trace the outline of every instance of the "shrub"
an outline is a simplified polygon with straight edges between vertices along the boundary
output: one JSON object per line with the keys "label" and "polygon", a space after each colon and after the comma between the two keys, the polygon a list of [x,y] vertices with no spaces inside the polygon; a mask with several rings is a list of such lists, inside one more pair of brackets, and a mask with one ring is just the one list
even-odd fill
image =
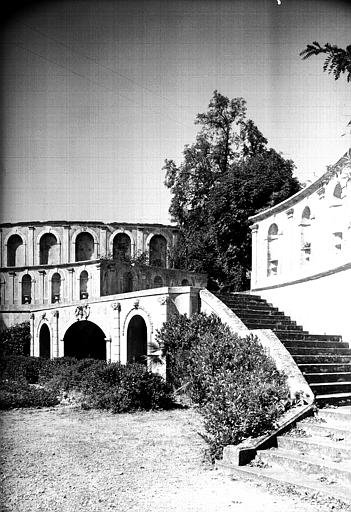
{"label": "shrub", "polygon": [[0,332],[0,355],[30,355],[30,327],[29,322],[22,322],[24,323],[17,324],[5,329]]}
{"label": "shrub", "polygon": [[134,364],[127,364],[126,366],[119,363],[105,364],[107,363],[101,363],[88,368],[82,378],[79,388],[83,393],[86,407],[108,409],[114,412],[123,412],[141,409],[167,408],[171,406],[172,400],[171,387],[166,383],[162,377],[147,370],[144,365]]}
{"label": "shrub", "polygon": [[212,457],[219,458],[225,445],[238,443],[251,436],[258,436],[273,428],[276,420],[285,409],[288,399],[288,390],[286,384],[286,376],[277,370],[272,359],[268,357],[256,338],[252,337],[241,338],[234,334],[214,316],[196,315],[189,319],[185,316],[174,317],[162,327],[158,334],[158,340],[163,346],[169,365],[168,370],[171,382],[183,385],[188,383],[188,392],[194,403],[199,405],[205,421],[205,427]]}
{"label": "shrub", "polygon": [[15,408],[23,408],[34,407],[38,408],[55,406],[59,403],[59,399],[55,393],[51,391],[35,385],[31,385],[21,382],[21,383],[14,381],[1,382],[0,393],[0,409],[3,410]]}
{"label": "shrub", "polygon": [[1,380],[7,380],[21,382],[24,384],[34,384],[38,383],[41,369],[48,361],[45,359],[34,357],[29,357],[21,355],[10,355],[8,356],[2,356],[0,363],[0,376]]}

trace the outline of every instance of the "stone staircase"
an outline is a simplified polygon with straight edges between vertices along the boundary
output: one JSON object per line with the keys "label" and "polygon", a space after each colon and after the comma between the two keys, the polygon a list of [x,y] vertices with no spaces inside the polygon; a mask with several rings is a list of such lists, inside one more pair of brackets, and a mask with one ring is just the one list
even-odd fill
{"label": "stone staircase", "polygon": [[[256,458],[247,466],[230,467],[230,471],[244,479],[264,481],[289,490],[293,487],[295,491],[312,496],[317,499],[332,500],[335,510],[345,510],[341,504],[345,504],[351,507],[351,406],[342,406],[337,408],[325,408],[320,410],[316,416],[301,421],[296,428],[285,434],[276,438],[276,447],[265,450],[258,450]],[[340,503],[340,508],[335,506],[335,499]],[[219,464],[222,468],[226,464]]]}
{"label": "stone staircase", "polygon": [[[233,473],[237,473],[243,478],[265,481],[277,486],[314,496],[317,500],[330,501],[336,510],[351,509],[351,352],[347,343],[343,343],[340,336],[310,334],[277,309],[258,296],[243,294],[218,294],[217,297],[229,307],[243,322],[250,329],[272,329],[291,354],[313,391],[318,406],[329,405],[318,410],[316,414],[299,422],[296,427],[272,441],[273,447],[263,450],[258,450],[256,457],[249,465],[227,467]],[[219,463],[219,466],[226,467],[225,463]]]}
{"label": "stone staircase", "polygon": [[245,294],[217,294],[217,297],[235,313],[249,329],[271,329],[291,354],[311,388],[316,398],[317,405],[342,403],[351,400],[351,350],[347,343],[343,343],[340,335],[310,334],[289,317],[258,296]]}

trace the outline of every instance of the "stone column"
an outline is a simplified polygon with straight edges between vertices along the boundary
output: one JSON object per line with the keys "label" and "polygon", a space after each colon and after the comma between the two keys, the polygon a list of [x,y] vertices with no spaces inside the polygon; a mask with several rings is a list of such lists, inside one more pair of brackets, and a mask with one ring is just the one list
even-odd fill
{"label": "stone column", "polygon": [[107,242],[107,227],[105,226],[101,226],[100,229],[100,253],[99,257],[107,257],[108,253]]}
{"label": "stone column", "polygon": [[69,268],[68,270],[69,276],[69,280],[67,288],[68,290],[68,294],[67,299],[71,301],[74,301],[74,272],[75,272],[74,268]]}
{"label": "stone column", "polygon": [[39,302],[43,304],[45,304],[46,300],[45,293],[46,292],[45,288],[45,279],[46,271],[44,270],[39,270],[41,284],[40,282],[39,287]]}
{"label": "stone column", "polygon": [[35,351],[34,352],[35,337],[35,332],[34,328],[35,322],[35,317],[34,313],[31,313],[30,316],[30,356],[32,356],[33,358]]}
{"label": "stone column", "polygon": [[59,357],[59,312],[60,311],[56,310],[53,312],[54,320],[53,334],[52,353],[52,357],[55,358]]}
{"label": "stone column", "polygon": [[28,240],[27,261],[27,265],[30,266],[34,266],[35,264],[35,227],[33,226],[29,226],[28,229]]}
{"label": "stone column", "polygon": [[11,277],[11,287],[9,297],[9,303],[11,304],[15,304],[15,293],[16,295],[15,283],[16,273],[14,272],[9,272],[9,276]]}
{"label": "stone column", "polygon": [[64,225],[64,229],[63,250],[63,258],[62,262],[65,263],[70,263],[71,261],[71,257],[70,236],[70,232],[71,226],[69,225]]}
{"label": "stone column", "polygon": [[251,284],[251,288],[255,288],[257,284],[259,279],[258,258],[257,238],[259,225],[255,224],[251,226],[250,227],[252,234],[252,257]]}
{"label": "stone column", "polygon": [[115,302],[111,304],[113,311],[113,319],[110,343],[110,360],[113,362],[120,362],[121,346],[121,305],[119,302]]}
{"label": "stone column", "polygon": [[105,338],[106,348],[106,361],[107,363],[111,363],[111,342],[112,342],[111,338]]}

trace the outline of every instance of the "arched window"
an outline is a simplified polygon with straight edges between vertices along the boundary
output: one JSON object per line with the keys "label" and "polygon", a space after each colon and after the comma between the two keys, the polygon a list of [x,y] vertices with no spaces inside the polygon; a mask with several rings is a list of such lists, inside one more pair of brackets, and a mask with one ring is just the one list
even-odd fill
{"label": "arched window", "polygon": [[91,234],[86,232],[82,232],[76,237],[75,248],[75,261],[84,261],[93,259],[94,255],[94,239]]}
{"label": "arched window", "polygon": [[341,200],[342,192],[342,188],[340,183],[338,182],[335,187],[333,193],[333,197],[339,200]]}
{"label": "arched window", "polygon": [[51,233],[46,233],[41,237],[40,242],[40,264],[53,264],[59,262],[58,252],[59,248],[56,237]]}
{"label": "arched window", "polygon": [[189,282],[188,279],[183,279],[181,285],[184,286],[189,286]]}
{"label": "arched window", "polygon": [[114,237],[113,242],[113,259],[126,260],[130,259],[131,253],[131,241],[129,236],[123,233],[119,233]]}
{"label": "arched window", "polygon": [[278,226],[274,223],[269,227],[267,241],[267,276],[277,275],[278,269]]}
{"label": "arched window", "polygon": [[25,274],[22,278],[22,304],[30,304],[32,300],[31,294],[32,282],[31,276],[29,274]]}
{"label": "arched window", "polygon": [[24,251],[23,240],[18,234],[14,234],[9,237],[7,244],[7,266],[19,266],[24,265],[24,257],[23,259]]}
{"label": "arched window", "polygon": [[87,299],[89,295],[88,292],[88,275],[87,271],[83,270],[80,275],[80,299]]}
{"label": "arched window", "polygon": [[154,288],[162,287],[163,285],[163,281],[161,276],[156,276],[154,279]]}
{"label": "arched window", "polygon": [[123,293],[125,293],[133,291],[133,276],[131,272],[128,272],[123,275]]}
{"label": "arched window", "polygon": [[145,321],[140,315],[136,315],[132,317],[129,323],[127,331],[127,362],[132,363],[147,364],[147,360],[146,356],[147,352],[147,327]]}
{"label": "arched window", "polygon": [[301,263],[304,264],[310,262],[311,248],[311,238],[310,240],[311,234],[311,213],[310,209],[307,205],[302,212],[301,225]]}
{"label": "arched window", "polygon": [[165,238],[161,235],[155,235],[150,239],[149,252],[149,261],[151,266],[162,267],[166,267],[167,251],[167,242]]}
{"label": "arched window", "polygon": [[43,324],[40,330],[39,339],[39,356],[43,358],[49,359],[50,357],[50,350],[51,340],[50,331],[47,324]]}
{"label": "arched window", "polygon": [[59,273],[55,273],[52,277],[51,284],[52,282],[51,291],[51,302],[54,303],[60,302],[61,296],[60,297],[61,291],[61,277]]}

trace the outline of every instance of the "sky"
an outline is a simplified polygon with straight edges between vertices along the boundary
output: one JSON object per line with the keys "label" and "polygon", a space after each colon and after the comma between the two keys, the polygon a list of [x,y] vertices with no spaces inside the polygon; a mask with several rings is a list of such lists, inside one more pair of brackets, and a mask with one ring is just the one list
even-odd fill
{"label": "sky", "polygon": [[351,5],[343,1],[300,0],[269,0],[84,0],[58,1],[31,3],[30,8],[20,9],[3,25],[1,40],[1,221],[87,220],[124,222],[169,223],[170,194],[164,185],[164,159],[173,159],[180,164],[184,145],[194,142],[198,128],[193,124],[197,114],[206,110],[214,89],[231,98],[242,97],[247,101],[247,113],[268,140],[269,145],[295,162],[295,175],[303,182],[313,181],[341,157],[351,145],[351,133],[344,135],[347,123],[351,118],[351,86],[344,75],[337,81],[322,71],[323,55],[303,60],[298,55],[311,41],[330,42],[344,48],[350,43]]}

